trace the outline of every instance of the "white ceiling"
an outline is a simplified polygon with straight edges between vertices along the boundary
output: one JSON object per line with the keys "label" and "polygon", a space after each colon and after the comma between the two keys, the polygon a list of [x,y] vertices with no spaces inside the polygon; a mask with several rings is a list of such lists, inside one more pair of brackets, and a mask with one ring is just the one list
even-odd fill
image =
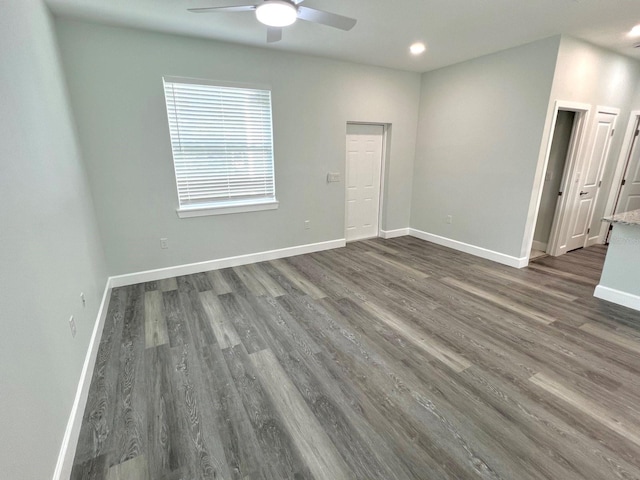
{"label": "white ceiling", "polygon": [[[628,38],[626,34],[633,26],[640,23],[640,0],[331,0],[305,0],[304,5],[349,16],[358,19],[357,25],[349,32],[300,21],[284,29],[283,41],[269,45],[265,44],[266,28],[258,22],[252,12],[197,14],[187,13],[186,8],[243,4],[243,0],[45,0],[55,14],[80,18],[103,23],[129,26],[335,58],[362,63],[406,70],[423,72],[554,35],[567,34],[639,59],[640,49],[631,47],[640,40]],[[420,57],[411,57],[407,47],[416,40],[428,43],[428,51]]]}

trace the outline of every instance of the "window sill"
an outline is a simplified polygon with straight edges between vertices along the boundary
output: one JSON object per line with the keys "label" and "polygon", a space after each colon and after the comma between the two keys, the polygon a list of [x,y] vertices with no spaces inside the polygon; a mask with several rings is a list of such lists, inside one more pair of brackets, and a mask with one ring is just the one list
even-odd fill
{"label": "window sill", "polygon": [[210,206],[204,206],[189,208],[177,208],[177,215],[181,218],[187,218],[204,216],[240,213],[277,209],[279,205],[278,200],[265,202],[230,205]]}

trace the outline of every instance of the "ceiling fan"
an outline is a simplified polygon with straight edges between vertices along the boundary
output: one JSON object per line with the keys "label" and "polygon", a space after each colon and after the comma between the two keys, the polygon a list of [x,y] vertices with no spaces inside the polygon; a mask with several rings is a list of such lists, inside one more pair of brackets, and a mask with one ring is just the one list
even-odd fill
{"label": "ceiling fan", "polygon": [[299,5],[305,0],[254,0],[253,2],[242,5],[232,5],[215,7],[193,8],[187,10],[193,13],[238,12],[254,11],[257,19],[268,27],[267,34],[267,43],[273,43],[282,39],[282,28],[292,24],[299,19],[332,27],[347,31],[352,29],[358,20],[352,18]]}

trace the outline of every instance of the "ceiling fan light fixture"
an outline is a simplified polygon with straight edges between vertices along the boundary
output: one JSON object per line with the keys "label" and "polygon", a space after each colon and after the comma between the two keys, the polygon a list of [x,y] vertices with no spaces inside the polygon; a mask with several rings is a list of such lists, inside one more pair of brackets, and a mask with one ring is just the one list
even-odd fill
{"label": "ceiling fan light fixture", "polygon": [[294,4],[283,0],[268,0],[256,7],[256,18],[262,23],[268,26],[275,27],[284,27],[293,24],[297,18],[297,10]]}
{"label": "ceiling fan light fixture", "polygon": [[425,52],[426,50],[426,46],[424,43],[420,42],[416,42],[409,47],[410,52],[414,55],[419,55]]}
{"label": "ceiling fan light fixture", "polygon": [[640,37],[640,25],[636,25],[629,31],[627,35],[630,37]]}

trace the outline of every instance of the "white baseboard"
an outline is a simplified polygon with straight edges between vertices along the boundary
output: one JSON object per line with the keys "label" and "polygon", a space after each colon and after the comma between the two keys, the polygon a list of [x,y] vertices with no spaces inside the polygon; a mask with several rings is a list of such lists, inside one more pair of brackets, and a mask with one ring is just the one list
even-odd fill
{"label": "white baseboard", "polygon": [[380,237],[384,239],[388,239],[395,238],[403,236],[406,236],[410,234],[410,228],[401,228],[403,229],[398,229],[386,231],[384,230],[380,230]]}
{"label": "white baseboard", "polygon": [[532,247],[533,249],[541,251],[546,252],[548,245],[547,243],[538,241],[537,240],[533,240]]}
{"label": "white baseboard", "polygon": [[411,228],[410,235],[421,239],[467,253],[499,263],[516,268],[522,268],[528,265],[528,258],[524,257],[518,258],[494,251],[448,238]]}
{"label": "white baseboard", "polygon": [[604,236],[601,240],[600,235],[596,235],[598,236],[591,237],[587,239],[585,246],[586,247],[592,246],[598,244],[604,244]]}
{"label": "white baseboard", "polygon": [[54,471],[53,480],[66,480],[70,478],[84,413],[88,397],[91,380],[97,357],[100,342],[107,313],[112,287],[109,280],[107,281],[85,358],[74,401],[63,439],[57,463]]}
{"label": "white baseboard", "polygon": [[594,297],[598,298],[636,310],[640,311],[640,296],[632,294],[600,285],[595,288]]}
{"label": "white baseboard", "polygon": [[347,244],[345,238],[323,242],[243,255],[169,267],[133,273],[110,277],[110,284],[113,288],[169,278],[242,265],[299,255],[337,248],[343,247]]}

